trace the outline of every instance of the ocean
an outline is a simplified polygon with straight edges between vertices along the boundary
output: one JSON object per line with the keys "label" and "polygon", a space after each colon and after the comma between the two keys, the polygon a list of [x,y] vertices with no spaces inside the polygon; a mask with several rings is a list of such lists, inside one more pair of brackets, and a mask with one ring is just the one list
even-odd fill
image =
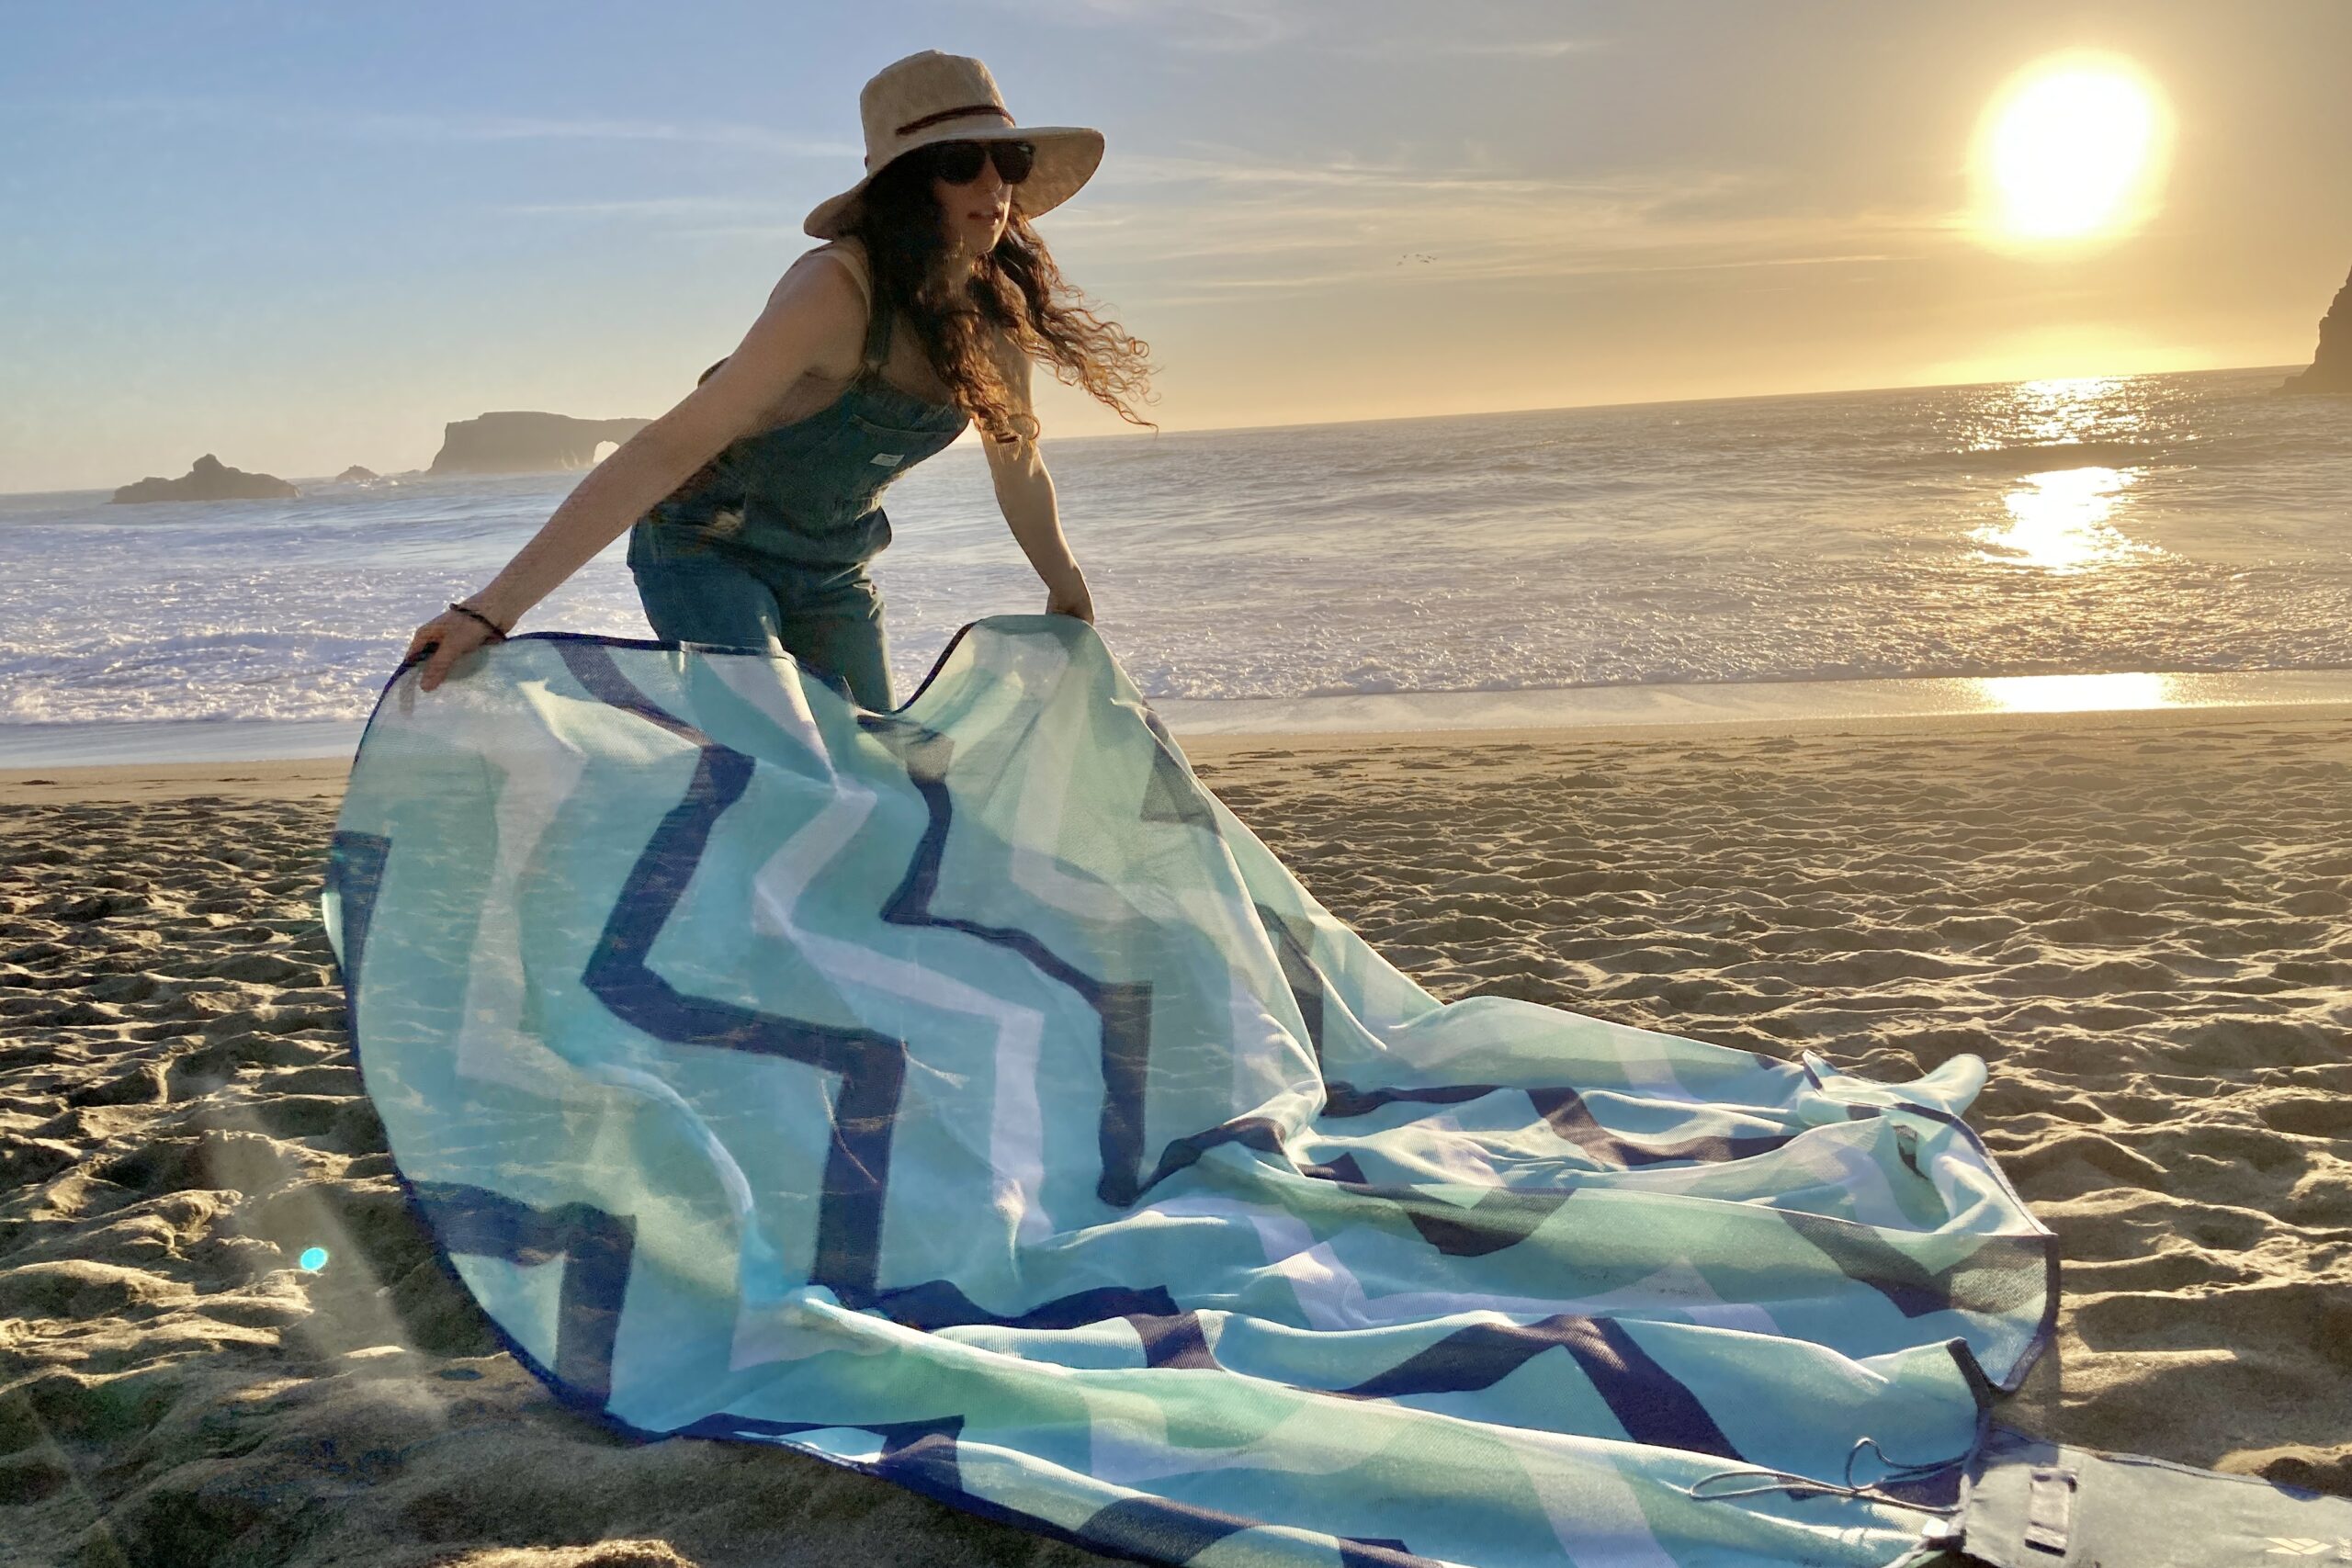
{"label": "ocean", "polygon": [[[1142,690],[1180,730],[1443,726],[1471,716],[1725,715],[1796,689],[1871,707],[1965,683],[2098,679],[2127,706],[2165,700],[2252,700],[2352,691],[2352,406],[2346,399],[2273,397],[2282,369],[2048,381],[1046,441],[1066,532],[1092,587],[1099,630]],[[361,484],[303,480],[299,501],[110,506],[107,491],[0,497],[0,763],[328,753],[349,746],[416,624],[489,579],[578,479],[577,473],[491,479],[405,475]],[[876,562],[900,699],[910,694],[957,626],[981,616],[1041,610],[1045,594],[998,513],[978,446],[964,443],[903,477],[885,496],[896,542]],[[525,619],[523,628],[649,636],[616,542]]]}

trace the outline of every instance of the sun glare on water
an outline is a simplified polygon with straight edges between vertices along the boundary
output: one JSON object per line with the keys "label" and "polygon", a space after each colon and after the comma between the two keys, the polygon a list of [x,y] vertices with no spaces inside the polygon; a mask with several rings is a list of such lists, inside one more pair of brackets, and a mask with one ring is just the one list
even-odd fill
{"label": "sun glare on water", "polygon": [[2069,55],[2039,62],[2012,79],[1987,107],[1978,135],[1973,163],[1983,209],[1978,228],[1989,241],[2015,248],[2074,244],[2120,238],[2145,221],[2154,209],[2170,134],[2169,114],[2157,89],[2130,63],[2108,57]]}

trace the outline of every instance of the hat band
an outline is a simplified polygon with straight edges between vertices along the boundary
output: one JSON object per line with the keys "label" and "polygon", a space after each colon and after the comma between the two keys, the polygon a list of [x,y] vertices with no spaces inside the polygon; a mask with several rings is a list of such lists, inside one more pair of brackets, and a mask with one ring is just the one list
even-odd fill
{"label": "hat band", "polygon": [[1000,117],[1008,124],[1014,123],[1008,110],[996,104],[979,104],[938,112],[898,127],[894,134],[901,137],[940,122],[978,114],[989,114]]}

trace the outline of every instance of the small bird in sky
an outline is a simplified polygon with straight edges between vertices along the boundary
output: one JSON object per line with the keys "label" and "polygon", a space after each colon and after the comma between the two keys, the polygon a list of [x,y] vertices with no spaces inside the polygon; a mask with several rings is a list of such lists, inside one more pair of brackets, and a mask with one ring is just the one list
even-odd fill
{"label": "small bird in sky", "polygon": [[1408,261],[1415,261],[1422,263],[1432,263],[1436,258],[1431,254],[1418,253],[1406,253],[1393,265],[1403,265]]}

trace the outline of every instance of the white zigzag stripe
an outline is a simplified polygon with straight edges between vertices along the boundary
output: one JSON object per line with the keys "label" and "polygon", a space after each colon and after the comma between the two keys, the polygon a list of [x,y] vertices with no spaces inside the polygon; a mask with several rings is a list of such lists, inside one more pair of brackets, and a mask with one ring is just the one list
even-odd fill
{"label": "white zigzag stripe", "polygon": [[879,802],[872,786],[843,778],[835,799],[776,850],[752,878],[753,931],[784,942],[831,980],[988,1021],[996,1030],[993,1108],[990,1140],[994,1205],[1014,1223],[1019,1239],[1026,1243],[1052,1235],[1052,1222],[1043,1204],[1044,1127],[1036,1087],[1045,1017],[1039,1010],[1014,1003],[954,979],[941,971],[805,928],[795,919],[795,909],[830,862],[845,848]]}

